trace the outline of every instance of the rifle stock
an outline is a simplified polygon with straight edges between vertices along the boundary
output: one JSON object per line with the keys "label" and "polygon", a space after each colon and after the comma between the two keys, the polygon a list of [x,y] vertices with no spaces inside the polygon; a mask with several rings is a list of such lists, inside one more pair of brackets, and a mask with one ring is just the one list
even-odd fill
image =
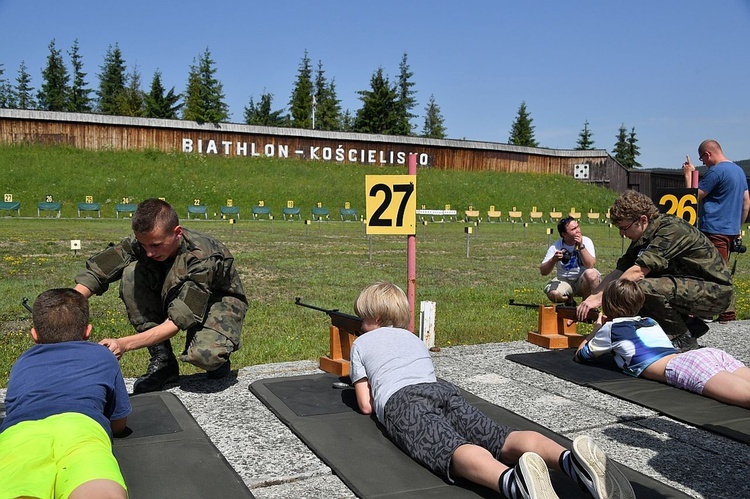
{"label": "rifle stock", "polygon": [[361,327],[362,323],[362,319],[353,315],[341,312],[337,309],[326,309],[308,304],[302,302],[300,297],[296,297],[295,304],[301,306],[326,313],[331,318],[331,324],[341,330],[352,334],[358,336],[362,334]]}
{"label": "rifle stock", "polygon": [[[571,320],[578,321],[577,314],[577,306],[562,305],[558,305],[556,308],[556,312],[558,316],[567,319]],[[587,314],[585,320],[579,322],[593,323],[597,321],[599,316],[599,309],[590,309]]]}

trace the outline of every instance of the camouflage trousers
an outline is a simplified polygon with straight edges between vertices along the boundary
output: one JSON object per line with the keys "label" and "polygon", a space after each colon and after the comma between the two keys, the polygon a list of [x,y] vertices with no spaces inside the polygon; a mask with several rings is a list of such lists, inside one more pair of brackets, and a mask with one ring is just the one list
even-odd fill
{"label": "camouflage trousers", "polygon": [[704,317],[716,315],[726,310],[734,295],[734,289],[732,285],[724,285],[684,276],[663,276],[653,278],[647,277],[638,282],[639,286],[645,295],[645,301],[639,315],[650,317],[657,321],[664,330],[670,337],[678,336],[688,331],[685,319],[690,315]]}
{"label": "camouflage trousers", "polygon": [[[125,305],[129,320],[137,332],[144,332],[162,323],[167,319],[166,308],[162,301],[161,294],[163,278],[148,268],[136,262],[125,268],[120,283],[120,297]],[[223,334],[224,319],[209,311],[205,322],[186,331],[186,341],[182,354],[178,357],[182,361],[187,362],[207,371],[213,371],[226,362],[232,352],[240,348],[239,337],[242,325],[242,319],[231,329],[239,329],[228,334]],[[222,302],[218,302],[210,307],[219,309]],[[239,305],[246,307],[241,301]],[[230,335],[237,339],[230,339]],[[244,311],[240,317],[244,317]]]}

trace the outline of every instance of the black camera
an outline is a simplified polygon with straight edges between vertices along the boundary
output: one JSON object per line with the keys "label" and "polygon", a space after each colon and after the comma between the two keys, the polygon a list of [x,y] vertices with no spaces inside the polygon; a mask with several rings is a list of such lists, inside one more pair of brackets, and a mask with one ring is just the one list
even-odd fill
{"label": "black camera", "polygon": [[733,240],[730,246],[729,251],[732,252],[737,253],[739,254],[744,253],[747,251],[747,247],[743,244],[742,239],[743,238],[739,237]]}
{"label": "black camera", "polygon": [[566,264],[570,261],[571,257],[571,253],[568,249],[564,248],[561,249],[562,256],[561,263]]}

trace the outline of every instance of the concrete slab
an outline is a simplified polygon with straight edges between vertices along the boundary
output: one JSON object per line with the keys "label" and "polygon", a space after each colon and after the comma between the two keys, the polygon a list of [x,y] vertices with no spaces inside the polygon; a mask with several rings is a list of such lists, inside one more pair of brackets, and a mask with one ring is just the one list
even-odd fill
{"label": "concrete slab", "polygon": [[[727,498],[750,497],[750,485],[747,480],[750,457],[750,446],[675,421],[633,404],[505,360],[507,354],[542,350],[524,341],[444,348],[433,356],[438,375],[481,397],[511,410],[570,438],[584,433],[592,435],[612,458],[640,472],[660,480],[696,498]],[[317,362],[302,361],[246,367],[226,380],[210,381],[202,374],[181,377],[179,385],[170,388],[182,401],[204,430],[258,498],[348,498],[354,495],[302,442],[249,392],[248,385],[257,379],[318,373]],[[712,322],[709,332],[700,340],[700,344],[725,349],[750,366],[750,321],[738,321],[723,325]],[[4,390],[0,390],[0,400],[4,399]]]}

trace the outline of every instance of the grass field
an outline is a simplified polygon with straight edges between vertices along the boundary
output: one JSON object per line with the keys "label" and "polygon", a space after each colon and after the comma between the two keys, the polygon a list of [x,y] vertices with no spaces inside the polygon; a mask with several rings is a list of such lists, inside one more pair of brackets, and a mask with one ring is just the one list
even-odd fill
{"label": "grass field", "polygon": [[[307,225],[298,221],[252,221],[244,219],[233,225],[221,220],[183,220],[185,226],[217,237],[233,251],[250,303],[243,331],[243,348],[232,357],[233,368],[264,363],[316,358],[328,352],[328,316],[293,304],[298,295],[307,303],[351,313],[354,299],[365,285],[382,278],[406,287],[406,238],[402,236],[366,236],[363,223],[331,221]],[[538,266],[553,235],[546,234],[550,224],[481,223],[469,237],[462,222],[420,224],[417,234],[417,301],[436,301],[436,345],[441,346],[519,340],[536,327],[536,311],[507,305],[510,298],[527,303],[543,303],[542,287],[548,278],[539,275]],[[0,217],[0,386],[5,386],[12,361],[31,344],[29,313],[20,305],[23,297],[33,298],[49,287],[72,286],[74,277],[90,255],[129,234],[129,221],[104,213],[102,218],[68,218],[76,215],[63,212],[63,218],[34,217]],[[107,174],[92,166],[105,157],[109,163],[131,160],[132,191],[123,187],[112,191],[126,193],[137,200],[160,195],[175,183],[166,197],[176,205],[189,203],[194,194],[182,190],[168,171],[146,181],[138,177],[153,167],[150,153],[90,153],[97,161],[82,152],[65,149],[0,147],[0,163],[14,165],[14,181],[2,184],[6,192],[28,196],[51,188],[65,205],[84,198]],[[525,211],[533,204],[545,210],[572,204],[559,199],[575,199],[582,212],[596,203],[603,212],[616,194],[558,177],[506,176],[507,188],[490,181],[491,175],[421,170],[418,175],[418,203],[434,207],[451,202],[457,209],[493,204],[504,210],[512,203]],[[352,205],[364,210],[364,174],[373,173],[371,168],[312,164],[306,174],[316,186],[325,175],[331,200],[339,190],[350,192]],[[115,286],[108,292],[91,300],[94,340],[132,334]],[[308,191],[308,180],[298,181],[282,175],[276,183],[270,181],[279,162],[252,162],[257,174],[246,179],[247,189],[254,189],[256,177],[267,183],[267,198],[280,208],[291,191],[308,206],[320,195]],[[603,273],[612,269],[626,242],[607,224],[583,223],[583,232],[595,242],[599,268]],[[735,275],[738,317],[749,318],[748,290],[750,280],[742,255]],[[39,163],[49,166],[56,152],[84,159],[77,183],[63,178],[72,171],[40,168]],[[125,354],[121,363],[125,376],[138,376],[146,367],[148,354],[145,350]],[[214,195],[217,203],[229,196],[239,200],[237,206],[251,206],[258,196],[239,196],[236,185],[226,184],[234,192]],[[223,182],[227,160],[221,160],[211,171],[218,183]],[[303,175],[300,161],[281,165]],[[81,240],[82,250],[74,252],[69,247],[71,239]],[[183,347],[184,333],[173,339],[176,350]],[[552,185],[571,197],[557,197]],[[156,154],[156,162],[166,161],[169,155]],[[183,366],[182,373],[196,372],[190,365]],[[17,157],[14,163],[5,162],[9,156]],[[24,176],[16,171],[23,162]],[[26,156],[37,156],[38,165]],[[92,178],[91,189],[84,178]]]}

